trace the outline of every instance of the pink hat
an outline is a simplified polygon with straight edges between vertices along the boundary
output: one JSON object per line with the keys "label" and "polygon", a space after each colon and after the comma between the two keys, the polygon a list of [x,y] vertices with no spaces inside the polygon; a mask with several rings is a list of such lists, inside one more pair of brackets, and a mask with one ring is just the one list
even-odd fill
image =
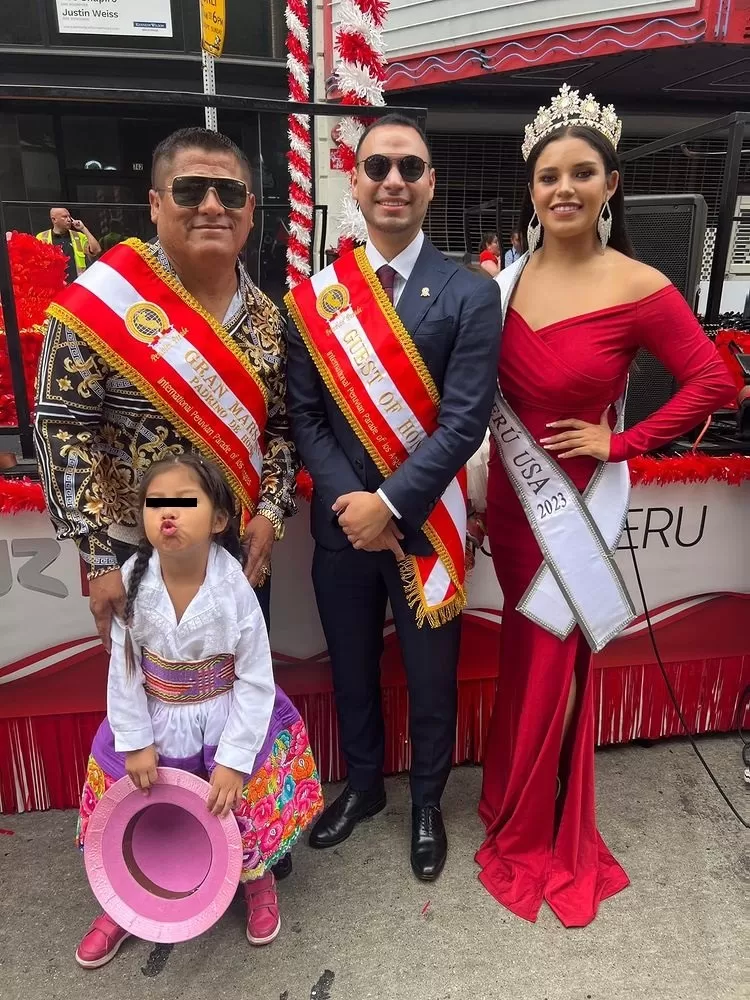
{"label": "pink hat", "polygon": [[177,943],[194,937],[209,929],[223,914],[235,895],[241,871],[243,853],[241,836],[233,813],[224,818],[214,817],[206,807],[210,785],[198,776],[178,769],[159,767],[158,780],[146,797],[126,775],[110,787],[97,805],[87,827],[84,854],[85,866],[92,890],[107,914],[129,933],[151,942]]}

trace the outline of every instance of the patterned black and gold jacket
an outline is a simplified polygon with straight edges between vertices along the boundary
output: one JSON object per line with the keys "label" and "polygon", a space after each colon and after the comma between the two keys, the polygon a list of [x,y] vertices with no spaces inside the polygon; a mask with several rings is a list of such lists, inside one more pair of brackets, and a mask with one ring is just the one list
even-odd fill
{"label": "patterned black and gold jacket", "polygon": [[[147,466],[171,454],[196,450],[141,394],[131,382],[112,368],[72,330],[53,318],[48,323],[39,369],[35,426],[35,443],[47,504],[58,538],[74,538],[91,578],[118,567],[110,539],[134,543],[139,539],[137,497],[139,481]],[[268,391],[268,413],[258,513],[266,515],[281,535],[284,518],[297,512],[294,497],[298,459],[290,434],[285,402],[287,348],[285,323],[277,307],[254,285],[244,268],[238,263],[239,289],[224,327],[254,365]],[[174,273],[161,247],[156,242],[151,246],[160,264]]]}

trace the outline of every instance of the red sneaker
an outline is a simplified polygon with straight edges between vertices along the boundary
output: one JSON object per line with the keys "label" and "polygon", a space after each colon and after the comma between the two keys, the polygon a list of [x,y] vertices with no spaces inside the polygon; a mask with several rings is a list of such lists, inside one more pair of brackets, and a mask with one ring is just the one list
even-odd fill
{"label": "red sneaker", "polygon": [[279,934],[281,927],[275,880],[273,873],[269,872],[260,879],[244,883],[244,890],[247,909],[247,928],[246,933],[248,941],[255,946],[261,946],[271,943]]}
{"label": "red sneaker", "polygon": [[75,954],[75,958],[78,964],[84,968],[98,968],[105,965],[114,958],[123,942],[132,935],[116,924],[107,914],[102,914],[94,920],[86,934],[81,941]]}

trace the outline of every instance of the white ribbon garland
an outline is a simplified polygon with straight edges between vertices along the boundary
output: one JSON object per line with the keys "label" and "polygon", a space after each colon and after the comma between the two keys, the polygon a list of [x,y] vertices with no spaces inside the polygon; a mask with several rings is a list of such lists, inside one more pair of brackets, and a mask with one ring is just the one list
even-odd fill
{"label": "white ribbon garland", "polygon": [[[370,13],[360,4],[360,0],[341,0],[338,13],[339,19],[336,34],[336,43],[346,34],[359,34],[379,65],[385,65],[385,46],[383,40],[382,25],[378,25]],[[344,96],[356,96],[372,106],[384,106],[383,83],[375,77],[367,66],[341,59],[334,68],[334,76],[338,88]],[[349,189],[342,199],[337,217],[341,239],[352,239],[358,243],[364,242],[368,236],[364,219]],[[338,143],[355,152],[364,127],[357,118],[347,118],[340,121],[337,127]],[[334,47],[339,51],[338,44]]]}

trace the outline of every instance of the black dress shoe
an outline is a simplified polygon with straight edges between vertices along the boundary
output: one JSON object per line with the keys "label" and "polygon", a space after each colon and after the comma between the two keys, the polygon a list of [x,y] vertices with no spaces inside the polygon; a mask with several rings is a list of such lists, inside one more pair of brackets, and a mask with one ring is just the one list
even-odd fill
{"label": "black dress shoe", "polygon": [[332,847],[341,843],[349,837],[359,822],[380,812],[386,805],[385,789],[380,785],[365,792],[354,790],[348,785],[332,804],[327,807],[315,825],[310,835],[309,842],[311,847],[321,849]]}
{"label": "black dress shoe", "polygon": [[292,874],[293,866],[291,853],[287,853],[277,864],[272,867],[272,871],[277,882],[286,878]]}
{"label": "black dress shoe", "polygon": [[414,873],[421,881],[433,881],[438,878],[444,867],[447,855],[447,838],[439,806],[412,806],[412,815],[411,866]]}

